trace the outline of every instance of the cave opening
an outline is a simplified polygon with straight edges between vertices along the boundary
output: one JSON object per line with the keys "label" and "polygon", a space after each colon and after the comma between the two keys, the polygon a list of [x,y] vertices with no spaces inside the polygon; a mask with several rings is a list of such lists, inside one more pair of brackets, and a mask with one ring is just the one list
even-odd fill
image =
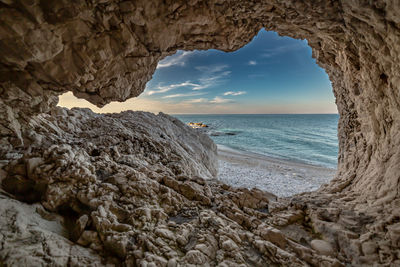
{"label": "cave opening", "polygon": [[[113,102],[102,108],[98,108],[84,100],[79,100],[70,93],[61,96],[59,105],[69,107],[88,107],[97,112],[116,112],[126,110],[143,110],[155,113],[162,112],[173,115],[187,124],[191,122],[201,122],[209,126],[200,130],[209,135],[219,147],[220,154],[218,179],[234,186],[250,188],[255,187],[284,197],[307,191],[313,191],[333,178],[337,165],[338,142],[337,133],[338,116],[330,81],[324,70],[316,64],[307,41],[280,36],[275,32],[262,29],[247,45],[233,52],[223,52],[218,50],[192,51],[178,51],[160,61],[153,76],[140,96],[122,103]],[[233,151],[236,157],[227,156]],[[252,157],[252,163],[245,159]],[[241,160],[240,153],[245,153]]]}

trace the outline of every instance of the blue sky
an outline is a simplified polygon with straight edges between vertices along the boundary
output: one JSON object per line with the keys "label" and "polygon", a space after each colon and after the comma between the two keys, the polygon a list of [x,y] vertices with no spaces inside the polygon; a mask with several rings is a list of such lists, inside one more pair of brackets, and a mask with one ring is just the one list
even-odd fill
{"label": "blue sky", "polygon": [[[181,51],[160,61],[152,79],[148,83],[144,92],[137,98],[121,103],[112,103],[101,109],[92,108],[99,112],[113,112],[129,109],[156,112],[175,113],[337,113],[334,97],[329,79],[324,70],[317,65],[311,55],[311,49],[307,44],[307,40],[297,40],[287,37],[281,37],[276,33],[262,30],[250,43],[237,51],[228,53],[216,50],[198,51]],[[60,98],[60,105],[69,106],[74,103],[78,106],[82,106],[84,100],[76,101],[70,93]]]}

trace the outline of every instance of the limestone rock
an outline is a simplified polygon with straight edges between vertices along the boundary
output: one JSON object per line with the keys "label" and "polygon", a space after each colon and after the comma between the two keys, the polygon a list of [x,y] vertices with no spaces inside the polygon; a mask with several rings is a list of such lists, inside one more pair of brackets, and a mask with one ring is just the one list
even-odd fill
{"label": "limestone rock", "polygon": [[[30,192],[42,196],[35,200],[41,215],[48,219],[52,218],[51,214],[60,214],[62,219],[55,220],[64,231],[63,246],[70,246],[76,242],[82,250],[75,250],[75,258],[85,257],[84,250],[94,254],[103,262],[128,265],[155,264],[165,265],[212,264],[245,265],[249,262],[284,264],[294,263],[303,264],[308,256],[285,251],[287,245],[297,247],[289,242],[279,230],[261,222],[274,215],[265,212],[276,198],[271,194],[255,189],[235,189],[212,179],[215,173],[215,146],[208,137],[163,114],[156,115],[142,112],[127,112],[119,114],[96,114],[88,110],[56,108],[49,114],[40,114],[30,120],[30,127],[36,131],[37,138],[30,144],[32,149],[6,165],[7,176],[2,185],[22,179],[28,183]],[[289,222],[297,221],[304,216],[302,211],[291,211],[282,216],[290,218]],[[17,197],[26,192],[5,185],[6,190]],[[13,251],[17,245],[4,238],[3,244]],[[63,265],[63,259],[53,258],[54,263]],[[12,220],[6,220],[4,224],[12,228]],[[13,263],[12,259],[5,258],[4,264]],[[321,256],[313,255],[312,259],[319,260]],[[35,184],[43,185],[37,192]],[[15,205],[27,206],[15,200]],[[36,256],[38,262],[43,260],[41,256]],[[93,264],[97,261],[87,260]]]}
{"label": "limestone rock", "polygon": [[400,35],[396,13],[400,8],[398,2],[381,0],[372,2],[350,1],[313,2],[283,1],[271,1],[264,3],[249,1],[236,2],[215,0],[204,1],[177,1],[161,4],[155,0],[117,2],[113,1],[64,3],[49,1],[4,1],[0,10],[0,46],[2,52],[0,56],[1,134],[4,138],[0,147],[1,153],[12,159],[16,154],[6,152],[13,147],[28,147],[31,138],[38,138],[33,131],[23,134],[29,116],[48,111],[57,103],[57,95],[70,90],[76,95],[100,106],[113,101],[122,101],[140,94],[154,71],[159,60],[179,49],[186,50],[215,48],[227,51],[233,51],[248,43],[262,27],[280,34],[301,39],[307,38],[318,64],[325,68],[332,82],[340,115],[338,173],[333,182],[325,188],[324,192],[354,191],[364,201],[372,201],[377,205],[388,203],[397,197],[399,156],[395,148],[399,146],[400,139],[397,134],[399,127],[398,87],[399,81],[398,69],[400,49]]}
{"label": "limestone rock", "polygon": [[89,265],[94,266],[99,266],[103,265],[104,261],[95,251],[79,246],[68,240],[68,232],[59,221],[44,219],[40,214],[36,212],[34,205],[28,205],[12,199],[0,193],[0,212],[2,215],[0,218],[0,238],[1,242],[0,257],[0,262],[10,266],[65,266],[69,264],[73,266]]}
{"label": "limestone rock", "polygon": [[332,246],[327,242],[328,241],[315,239],[311,241],[311,247],[320,253],[324,255],[331,256],[335,253],[334,252]]}
{"label": "limestone rock", "polygon": [[260,225],[259,227],[260,235],[262,238],[271,242],[283,249],[285,248],[287,242],[283,234],[277,229],[264,225]]}
{"label": "limestone rock", "polygon": [[[400,67],[400,5],[398,1],[381,0],[373,1],[230,1],[226,0],[192,1],[161,1],[153,0],[121,1],[34,1],[7,0],[0,3],[0,179],[3,189],[1,202],[0,265],[99,265],[108,263],[116,265],[187,265],[191,263],[217,265],[280,265],[303,266],[307,264],[324,266],[357,265],[400,265],[399,226],[400,107],[399,103]],[[233,51],[247,44],[262,27],[298,39],[307,39],[317,63],[326,70],[332,83],[340,118],[338,127],[339,151],[337,175],[331,183],[317,191],[275,201],[275,197],[257,190],[235,189],[212,180],[216,173],[215,146],[208,137],[198,134],[172,117],[162,114],[155,116],[148,113],[95,114],[87,110],[54,108],[58,95],[68,91],[99,106],[114,101],[122,101],[140,94],[156,68],[158,61],[178,50],[211,49]],[[319,241],[311,241],[322,238],[332,241],[334,255],[326,256]],[[77,240],[71,236],[71,228],[75,230]],[[68,231],[68,237],[82,246],[71,242],[63,232]],[[287,233],[296,228],[299,234]],[[64,218],[48,222],[47,218]],[[311,243],[320,250],[310,249]],[[261,231],[265,224],[268,233]]]}

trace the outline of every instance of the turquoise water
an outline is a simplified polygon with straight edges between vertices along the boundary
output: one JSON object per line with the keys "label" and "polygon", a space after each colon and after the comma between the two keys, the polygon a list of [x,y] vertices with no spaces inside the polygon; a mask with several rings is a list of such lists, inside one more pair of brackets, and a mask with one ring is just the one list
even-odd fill
{"label": "turquoise water", "polygon": [[337,162],[338,145],[337,132],[337,127],[339,115],[335,114],[254,114],[230,115],[173,115],[185,123],[192,122],[202,122],[210,126],[204,129],[216,143],[230,147],[234,149],[253,152],[280,159],[295,161],[331,168],[337,168]]}

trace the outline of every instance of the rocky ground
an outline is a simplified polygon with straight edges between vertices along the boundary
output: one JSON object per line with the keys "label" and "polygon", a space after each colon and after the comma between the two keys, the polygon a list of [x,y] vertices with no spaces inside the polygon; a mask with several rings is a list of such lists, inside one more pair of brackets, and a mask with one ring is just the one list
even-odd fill
{"label": "rocky ground", "polygon": [[[216,175],[216,146],[207,136],[192,129],[168,115],[137,112],[101,115],[86,109],[73,109],[55,108],[51,114],[38,115],[28,123],[34,133],[29,139],[31,149],[27,151],[15,151],[13,160],[3,161],[0,224],[0,262],[6,266],[98,266],[107,264],[119,266],[185,266],[189,265],[252,266],[278,265],[303,266],[307,265],[338,266],[375,262],[399,264],[397,250],[400,234],[396,222],[400,212],[387,217],[384,224],[374,224],[375,219],[367,214],[350,211],[342,204],[352,202],[349,197],[339,193],[334,196],[306,194],[279,200],[272,194],[255,189],[235,189],[212,178]],[[380,233],[378,227],[385,227],[388,232]]]}

